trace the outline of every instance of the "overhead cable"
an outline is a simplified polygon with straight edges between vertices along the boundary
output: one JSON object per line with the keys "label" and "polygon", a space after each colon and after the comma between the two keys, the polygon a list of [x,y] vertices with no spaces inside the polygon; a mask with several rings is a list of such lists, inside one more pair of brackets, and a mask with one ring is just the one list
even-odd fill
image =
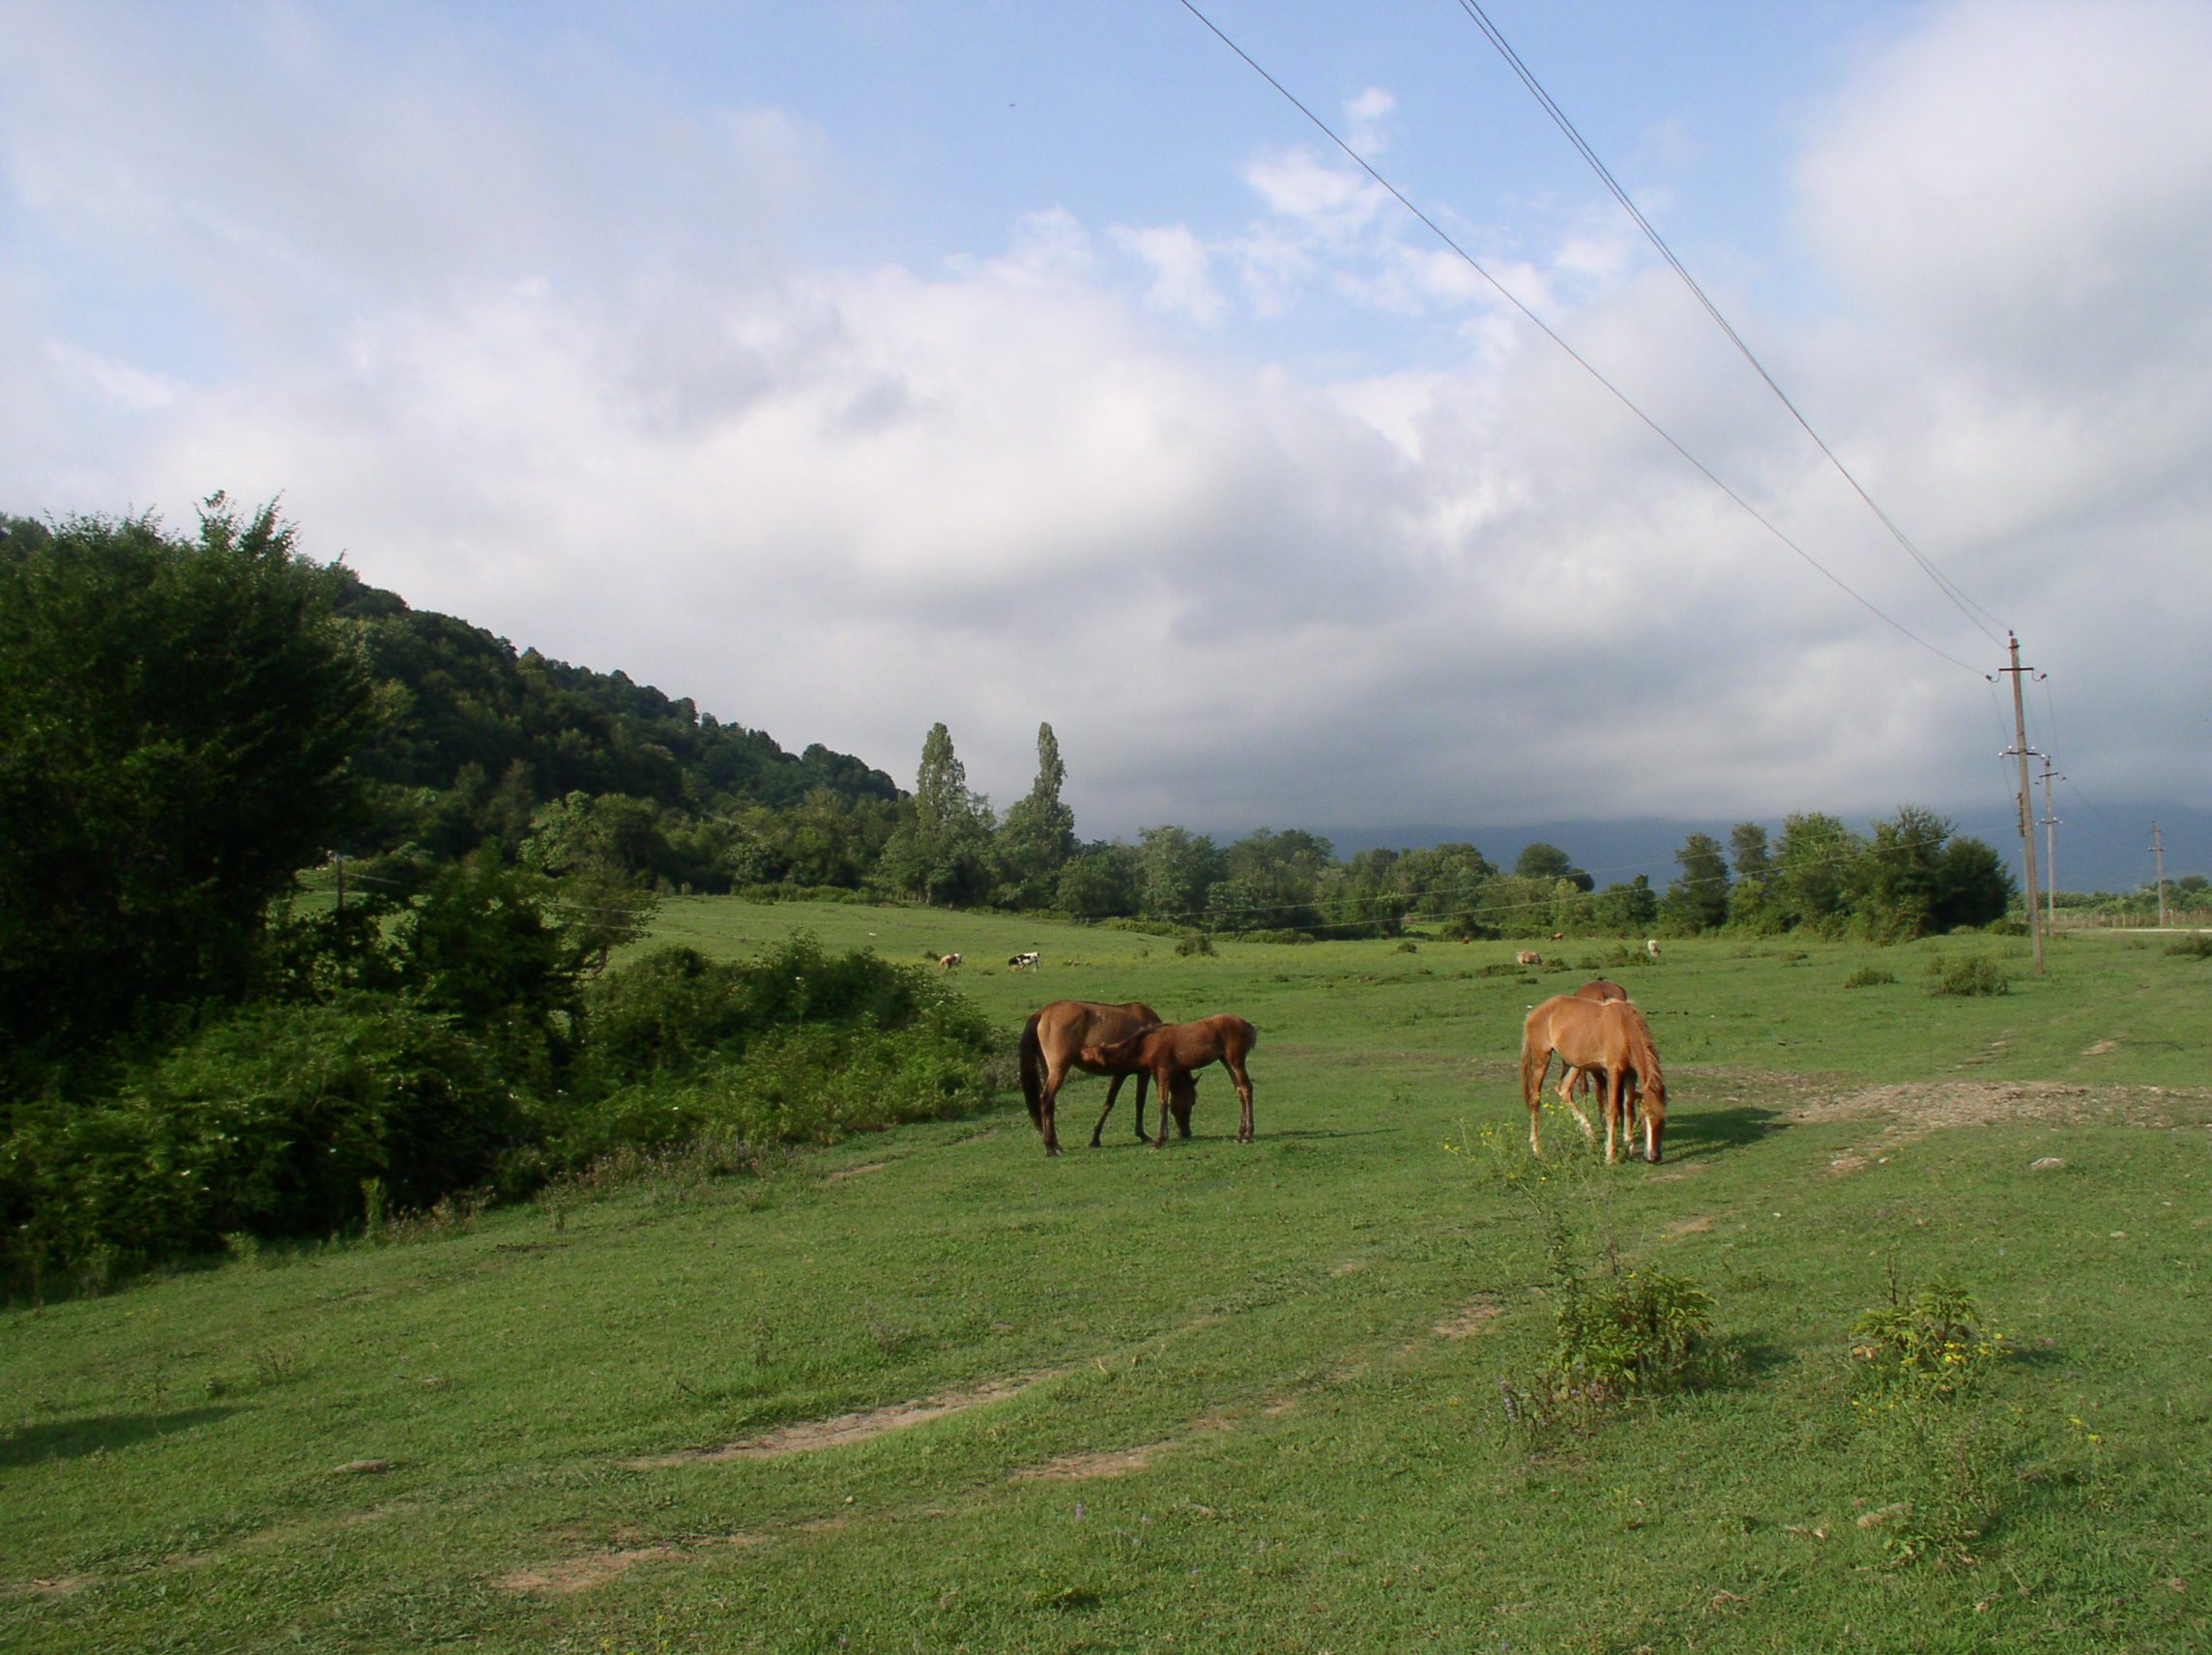
{"label": "overhead cable", "polygon": [[1437,222],[1193,4],[1193,0],[1179,0],[1185,9],[1297,110],[1333,144],[1619,403],[1703,477],[1813,569],[1891,628],[1948,663],[1980,676],[1979,672],[1924,638],[1882,610],[1820,562],[1711,470],[1514,294]]}
{"label": "overhead cable", "polygon": [[1458,1],[1499,54],[1714,322],[1840,475],[1893,537],[1965,617],[1995,644],[2004,643],[1992,628],[1996,620],[1936,566],[1871,494],[1817,430],[1637,205],[1475,0]]}

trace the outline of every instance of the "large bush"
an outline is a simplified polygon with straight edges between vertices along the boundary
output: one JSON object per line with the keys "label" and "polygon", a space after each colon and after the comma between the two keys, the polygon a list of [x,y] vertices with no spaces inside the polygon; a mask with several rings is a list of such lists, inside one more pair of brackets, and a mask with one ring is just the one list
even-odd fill
{"label": "large bush", "polygon": [[376,1179],[394,1207],[420,1207],[490,1176],[500,1154],[531,1132],[524,1106],[500,1080],[477,1044],[451,1030],[446,1020],[393,1001],[364,998],[334,1005],[262,1005],[226,1016],[131,1078],[111,1099],[72,1105],[54,1101],[25,1108],[0,1149],[0,1214],[15,1273],[135,1264],[215,1248],[224,1234],[312,1235],[353,1229],[363,1221],[364,1181]]}

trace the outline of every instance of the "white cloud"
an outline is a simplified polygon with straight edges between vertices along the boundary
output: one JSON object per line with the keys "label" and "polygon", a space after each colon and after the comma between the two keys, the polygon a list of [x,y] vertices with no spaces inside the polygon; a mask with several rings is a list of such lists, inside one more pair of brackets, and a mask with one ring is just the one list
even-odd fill
{"label": "white cloud", "polygon": [[[0,46],[35,46],[51,90],[18,71],[0,104],[9,208],[44,239],[0,267],[0,360],[39,417],[38,441],[0,445],[0,507],[65,509],[283,493],[312,546],[408,595],[570,658],[625,670],[795,744],[821,739],[906,775],[930,722],[947,720],[978,784],[1004,798],[1025,789],[1039,717],[1060,730],[1087,831],[1169,820],[1323,825],[1867,806],[1983,797],[1996,732],[1983,687],[1895,635],[1801,566],[1511,313],[1362,174],[1295,150],[1252,163],[1253,222],[1093,229],[1067,207],[1036,212],[949,268],[825,268],[782,230],[838,169],[825,137],[774,109],[683,117],[615,84],[579,131],[462,52],[376,65],[295,12],[257,55],[167,67],[163,44],[20,12]],[[2027,629],[2119,786],[2173,769],[2105,683],[2212,597],[2205,479],[2207,156],[2193,92],[2212,60],[2187,12],[2147,10],[2084,35],[2078,8],[1966,7],[1867,64],[1812,131],[1800,177],[1805,223],[1848,283],[1853,307],[1806,326],[1722,295],[1852,464],[1963,581]],[[1983,646],[1846,496],[1678,290],[1600,213],[1492,267],[1695,450],[1874,599],[1955,653]],[[235,330],[219,363],[184,367],[99,338],[49,279],[70,258],[123,268]],[[1274,318],[1333,308],[1464,329],[1462,348],[1420,366],[1334,375],[1236,358]],[[2055,137],[2052,101],[1978,89],[2040,85],[2077,60],[2086,88]],[[2164,669],[2176,701],[2209,688],[2193,640]],[[267,106],[248,121],[199,120],[251,81]],[[2139,68],[2160,115],[2119,96]],[[1161,315],[1206,325],[1198,355]],[[1351,113],[1381,123],[1393,109],[1377,91]]]}

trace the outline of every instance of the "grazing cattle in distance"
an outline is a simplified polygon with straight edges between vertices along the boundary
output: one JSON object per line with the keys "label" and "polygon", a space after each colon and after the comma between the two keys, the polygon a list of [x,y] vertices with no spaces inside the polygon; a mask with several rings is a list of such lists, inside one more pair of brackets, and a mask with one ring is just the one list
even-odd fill
{"label": "grazing cattle in distance", "polygon": [[957,952],[953,952],[939,957],[938,963],[946,970],[949,971],[961,966],[963,959],[963,955]]}
{"label": "grazing cattle in distance", "polygon": [[1038,951],[1029,951],[1010,956],[1007,962],[1009,969],[1036,971],[1039,967],[1041,957]]}
{"label": "grazing cattle in distance", "polygon": [[1542,956],[1537,952],[1530,950],[1521,950],[1516,953],[1516,962],[1523,966],[1533,966],[1542,964]]}
{"label": "grazing cattle in distance", "polygon": [[1648,956],[1655,961],[1661,959],[1661,949],[1658,941],[1654,939],[1647,939],[1645,945]]}
{"label": "grazing cattle in distance", "polygon": [[1557,942],[1564,940],[1564,932],[1552,933],[1551,940]]}
{"label": "grazing cattle in distance", "polygon": [[1191,1023],[1157,1026],[1138,1032],[1113,1045],[1086,1048],[1081,1055],[1086,1061],[1114,1066],[1141,1066],[1150,1073],[1161,1105],[1159,1132],[1152,1147],[1165,1147],[1169,1105],[1176,1094],[1177,1082],[1218,1060],[1230,1071],[1238,1096],[1240,1109],[1237,1142],[1248,1143],[1253,1139],[1253,1089],[1244,1060],[1257,1042],[1256,1030],[1241,1017],[1222,1013]]}
{"label": "grazing cattle in distance", "polygon": [[[1592,1002],[1570,996],[1557,996],[1532,1008],[1526,1019],[1521,1067],[1524,1097],[1529,1112],[1531,1151],[1541,1156],[1539,1130],[1542,1087],[1555,1052],[1570,1067],[1587,1069],[1598,1077],[1607,1124],[1607,1161],[1616,1160],[1616,1139],[1627,1134],[1629,1100],[1641,1094],[1645,1161],[1660,1161],[1666,1108],[1665,1085],[1647,1024],[1631,1002]],[[1569,1098],[1568,1105],[1593,1145],[1592,1125]]]}
{"label": "grazing cattle in distance", "polygon": [[[1018,1045],[1021,1081],[1029,1110],[1041,1134],[1048,1157],[1060,1154],[1055,1114],[1057,1096],[1071,1067],[1112,1078],[1106,1102],[1093,1132],[1091,1147],[1099,1147],[1103,1125],[1115,1103],[1123,1080],[1133,1074],[1137,1079],[1137,1136],[1144,1141],[1144,1095],[1150,1070],[1142,1064],[1114,1065],[1091,1060],[1087,1048],[1119,1041],[1160,1023],[1156,1012],[1141,1002],[1117,1004],[1060,1000],[1045,1006],[1027,1020]],[[1187,1123],[1189,1102],[1177,1098],[1178,1112]]]}

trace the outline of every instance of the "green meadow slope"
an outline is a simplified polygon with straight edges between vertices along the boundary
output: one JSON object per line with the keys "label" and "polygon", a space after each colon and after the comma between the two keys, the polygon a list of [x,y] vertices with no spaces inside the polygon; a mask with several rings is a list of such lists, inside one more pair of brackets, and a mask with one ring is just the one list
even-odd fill
{"label": "green meadow slope", "polygon": [[[1146,999],[1174,1018],[1237,1010],[1257,1024],[1258,1143],[1239,1147],[1224,1077],[1203,1079],[1192,1142],[1141,1147],[1123,1104],[1098,1151],[1086,1147],[1104,1084],[1071,1086],[1050,1163],[1020,1106],[831,1146],[758,1177],[645,1176],[597,1200],[486,1213],[468,1233],[264,1254],[98,1297],[0,1313],[0,1647],[27,1650],[2176,1650],[2212,1648],[2212,1395],[2202,1267],[2212,1227],[2212,1102],[2202,1067],[2212,966],[2138,938],[2065,939],[2049,978],[1978,1000],[1923,993],[1931,957],[2019,945],[1958,938],[1903,948],[1672,943],[1661,965],[1566,944],[1567,972],[1512,973],[1510,944],[1232,944],[1187,959],[1159,938],[975,915],[693,899],[666,904],[657,938],[738,957],[803,923],[833,946],[964,952],[963,984],[1007,1031],[1048,998]],[[1543,1228],[1528,1203],[1444,1145],[1525,1130],[1513,1072],[1521,1011],[1588,964],[1625,983],[1653,1019],[1674,1098],[1665,1166],[1602,1170],[1563,1199],[1586,1240],[1704,1285],[1725,1364],[1709,1383],[1534,1444],[1501,1417],[1499,1380],[1527,1381],[1551,1335]],[[1946,1269],[1976,1292],[2017,1353],[1916,1437],[1852,1406],[1848,1329],[1896,1268],[1908,1279]],[[1971,1535],[1906,1562],[1917,1516],[1946,1503],[1977,1513]],[[1897,982],[1845,989],[1870,964]]]}

